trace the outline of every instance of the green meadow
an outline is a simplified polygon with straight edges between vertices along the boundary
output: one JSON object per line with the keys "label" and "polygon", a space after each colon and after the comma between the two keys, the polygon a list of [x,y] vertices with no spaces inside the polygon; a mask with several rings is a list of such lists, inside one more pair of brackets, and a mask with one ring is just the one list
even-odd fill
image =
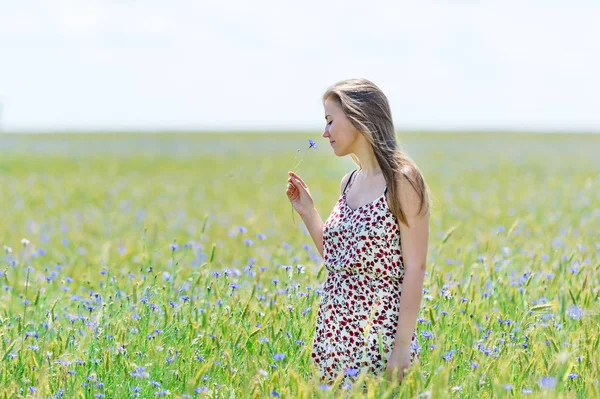
{"label": "green meadow", "polygon": [[[600,134],[400,133],[397,138],[421,169],[433,194],[427,272],[417,328],[422,359],[412,367],[400,386],[365,375],[353,387],[323,386],[310,374],[311,343],[321,292],[327,272],[300,218],[293,214],[285,193],[288,170],[292,170],[298,150],[304,155],[297,171],[308,185],[324,221],[339,198],[341,176],[356,167],[350,158],[337,158],[319,132],[254,134],[0,134],[0,398],[258,398],[399,397],[421,398],[600,397]],[[317,142],[319,148],[306,151],[308,138]]]}

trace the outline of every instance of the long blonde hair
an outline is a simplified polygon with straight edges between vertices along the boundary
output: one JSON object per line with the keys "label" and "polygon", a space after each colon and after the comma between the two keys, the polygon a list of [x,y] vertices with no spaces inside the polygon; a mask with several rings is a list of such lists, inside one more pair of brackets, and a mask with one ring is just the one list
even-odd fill
{"label": "long blonde hair", "polygon": [[[388,100],[382,91],[372,82],[363,78],[354,78],[341,81],[333,85],[322,96],[323,105],[327,99],[335,100],[356,129],[360,131],[371,145],[378,163],[381,169],[388,188],[388,200],[391,212],[395,215],[398,220],[408,226],[406,215],[398,195],[398,177],[403,176],[415,190],[420,200],[419,214],[422,211],[429,212],[430,207],[428,187],[422,174],[416,164],[402,148],[397,141]],[[360,167],[360,163],[355,154],[351,154],[352,159]]]}

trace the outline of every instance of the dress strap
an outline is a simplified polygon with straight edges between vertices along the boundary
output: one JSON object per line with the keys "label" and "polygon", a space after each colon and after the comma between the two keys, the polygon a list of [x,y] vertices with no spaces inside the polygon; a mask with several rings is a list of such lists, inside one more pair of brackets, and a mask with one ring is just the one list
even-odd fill
{"label": "dress strap", "polygon": [[388,186],[387,188],[387,184],[384,191],[384,194],[387,194]]}
{"label": "dress strap", "polygon": [[348,186],[351,181],[354,174],[357,170],[355,169],[351,174],[344,188],[343,193],[344,194],[345,194]]}

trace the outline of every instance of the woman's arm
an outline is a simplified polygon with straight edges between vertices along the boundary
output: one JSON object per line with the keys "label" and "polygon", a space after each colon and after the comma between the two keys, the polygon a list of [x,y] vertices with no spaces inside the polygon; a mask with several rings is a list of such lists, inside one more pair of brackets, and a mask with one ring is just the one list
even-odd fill
{"label": "woman's arm", "polygon": [[412,336],[415,329],[422,297],[424,277],[426,268],[429,230],[429,213],[427,209],[419,214],[420,200],[416,191],[406,179],[402,178],[399,182],[399,191],[404,211],[410,228],[400,222],[400,231],[404,270],[404,275],[397,328],[394,345],[393,354],[390,358],[391,362],[389,369],[395,366],[401,369],[409,366]]}
{"label": "woman's arm", "polygon": [[420,206],[420,200],[416,191],[408,181],[403,178],[399,187],[401,199],[410,228],[400,222],[400,235],[404,268],[405,272],[404,276],[397,331],[395,339],[395,345],[410,346],[411,339],[415,328],[422,297],[424,277],[426,267],[429,231],[429,212],[418,214]]}

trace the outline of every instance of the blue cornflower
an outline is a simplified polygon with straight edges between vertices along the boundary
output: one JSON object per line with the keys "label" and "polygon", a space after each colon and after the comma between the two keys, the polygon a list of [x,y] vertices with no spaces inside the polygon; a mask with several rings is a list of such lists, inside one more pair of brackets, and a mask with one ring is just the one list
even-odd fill
{"label": "blue cornflower", "polygon": [[452,351],[448,351],[445,355],[442,356],[444,360],[450,361],[452,358],[453,354],[457,352],[456,350],[450,350]]}
{"label": "blue cornflower", "polygon": [[136,368],[135,372],[131,372],[130,374],[132,377],[147,378],[149,377],[149,373],[147,371],[146,373],[145,367],[141,366]]}
{"label": "blue cornflower", "polygon": [[346,376],[354,377],[358,375],[359,373],[359,369],[355,368],[347,368],[345,372]]}
{"label": "blue cornflower", "polygon": [[584,312],[583,309],[577,306],[572,304],[573,305],[570,305],[567,311],[567,313],[572,319],[577,320],[581,320],[583,316]]}
{"label": "blue cornflower", "polygon": [[553,389],[556,385],[557,384],[557,380],[555,377],[545,376],[539,380],[538,384],[539,384],[541,388],[549,389]]}
{"label": "blue cornflower", "polygon": [[308,141],[309,143],[309,148],[313,148],[315,149],[317,148],[317,144],[312,140],[309,139]]}
{"label": "blue cornflower", "polygon": [[274,361],[275,360],[283,360],[285,358],[285,354],[281,353],[278,353],[273,356]]}
{"label": "blue cornflower", "polygon": [[427,330],[425,330],[421,332],[421,334],[424,338],[429,339],[433,338],[433,334],[429,331]]}

